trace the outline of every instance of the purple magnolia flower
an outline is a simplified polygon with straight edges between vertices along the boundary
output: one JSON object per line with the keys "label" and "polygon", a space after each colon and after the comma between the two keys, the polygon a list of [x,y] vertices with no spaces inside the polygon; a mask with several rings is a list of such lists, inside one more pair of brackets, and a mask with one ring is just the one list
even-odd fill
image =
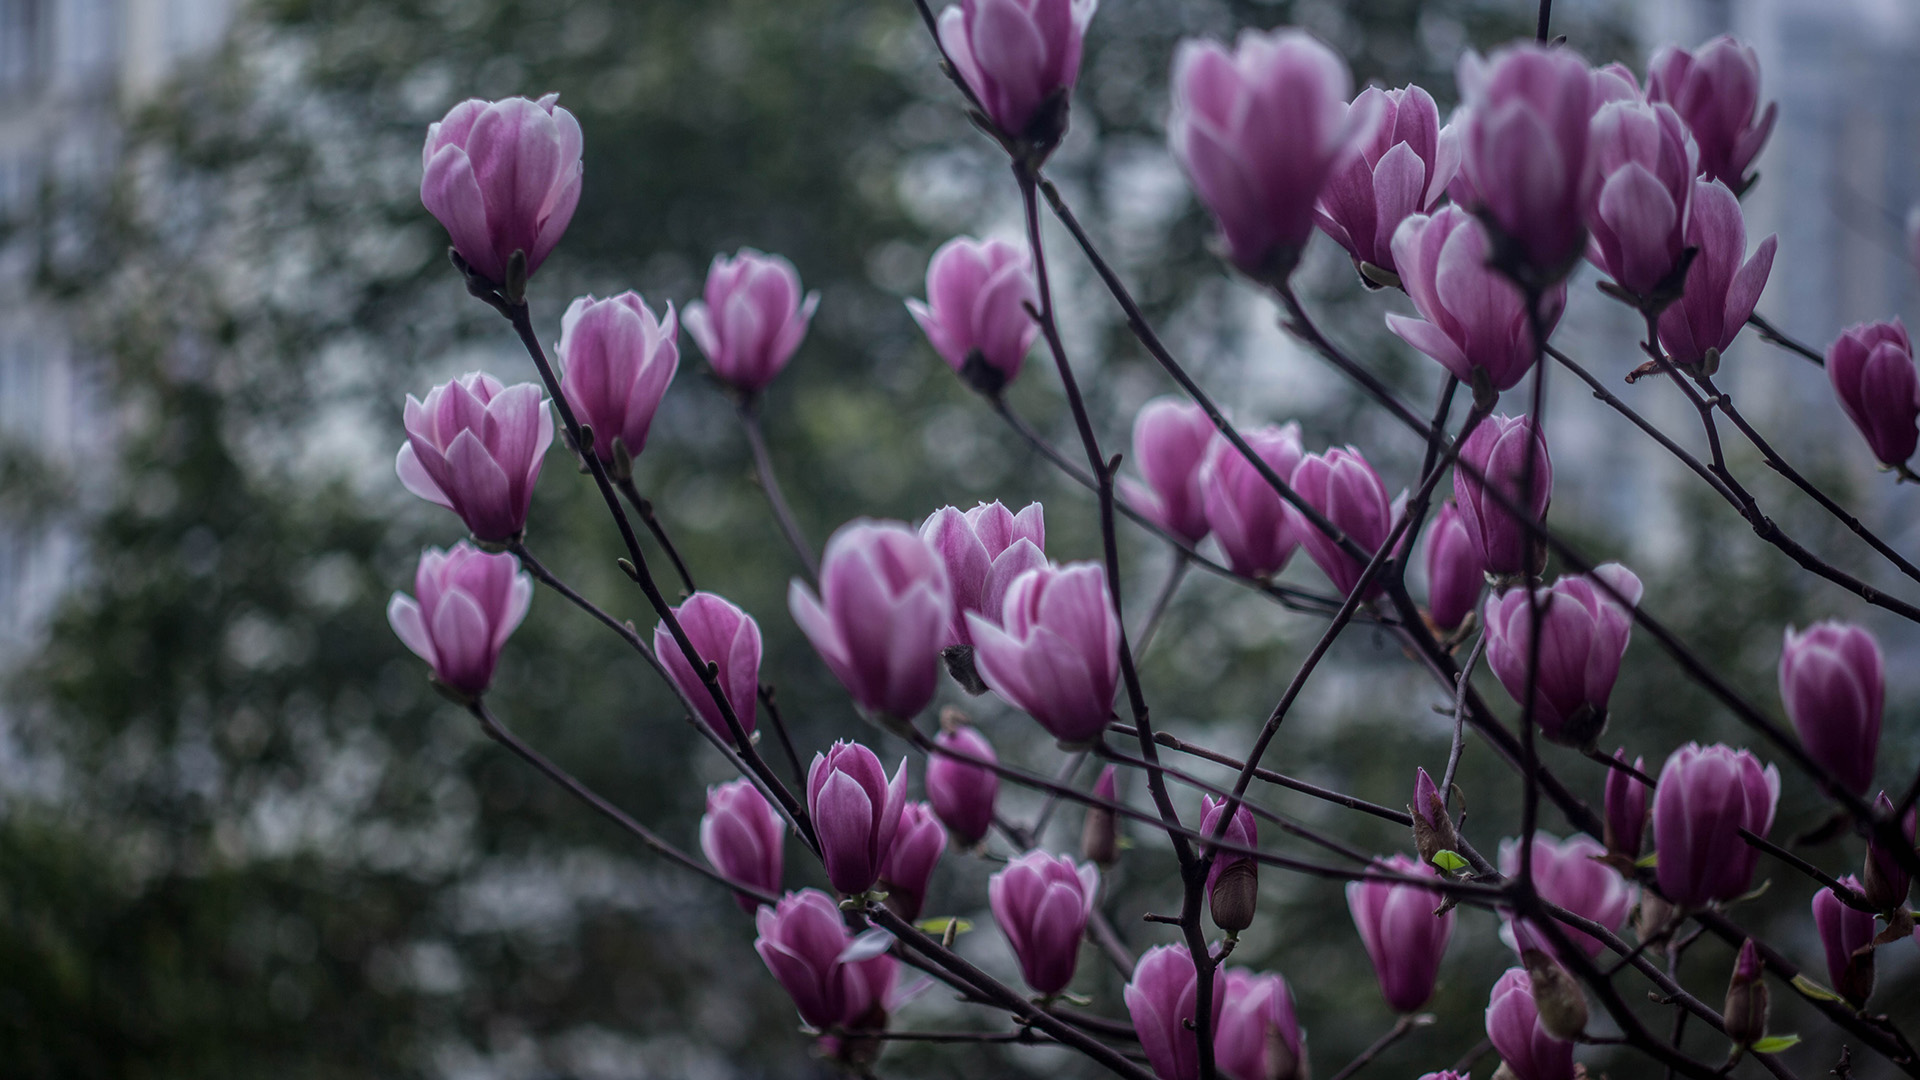
{"label": "purple magnolia flower", "polygon": [[1691,742],[1675,751],[1667,760],[1658,779],[1653,808],[1658,880],[1661,891],[1676,905],[1695,907],[1740,896],[1749,886],[1758,853],[1738,835],[1742,827],[1764,838],[1771,827],[1779,792],[1778,768],[1762,765],[1750,752],[1717,744],[1706,748]]}
{"label": "purple magnolia flower", "polygon": [[1737,198],[1717,181],[1696,180],[1685,228],[1685,242],[1700,249],[1688,272],[1683,296],[1661,313],[1658,326],[1661,343],[1674,361],[1691,367],[1718,355],[1730,345],[1752,312],[1770,273],[1778,239],[1769,235],[1749,258],[1745,255],[1746,231]]}
{"label": "purple magnolia flower", "polygon": [[1920,418],[1920,377],[1916,377],[1915,362],[1910,338],[1902,322],[1897,318],[1887,322],[1858,324],[1845,330],[1828,348],[1825,368],[1840,404],[1880,462],[1890,467],[1901,465],[1913,456],[1920,433],[1915,421]]}
{"label": "purple magnolia flower", "polygon": [[1203,408],[1179,398],[1168,396],[1154,399],[1142,406],[1134,421],[1132,443],[1134,460],[1146,482],[1142,484],[1123,477],[1120,481],[1122,494],[1133,507],[1168,532],[1189,544],[1198,544],[1209,532],[1202,478],[1203,466],[1216,429]]}
{"label": "purple magnolia flower", "polygon": [[911,719],[931,700],[937,687],[938,656],[954,613],[951,586],[939,555],[906,524],[858,519],[841,527],[829,540],[822,559],[820,597],[796,578],[790,585],[788,601],[792,617],[839,680],[862,707],[898,719]]}
{"label": "purple magnolia flower", "polygon": [[1486,1033],[1507,1069],[1516,1080],[1574,1080],[1573,1044],[1553,1037],[1541,1022],[1534,998],[1531,979],[1524,968],[1515,967],[1508,970],[1494,986],[1485,1016]]}
{"label": "purple magnolia flower", "polygon": [[[1331,448],[1323,455],[1305,455],[1291,474],[1290,487],[1370,556],[1388,540],[1398,515],[1398,508],[1389,498],[1380,477],[1356,447]],[[1341,594],[1351,593],[1364,573],[1365,564],[1348,555],[1327,534],[1302,522],[1300,526],[1300,543]],[[1378,593],[1378,584],[1372,584],[1368,594]]]}
{"label": "purple magnolia flower", "polygon": [[1371,136],[1360,142],[1359,151],[1334,170],[1320,193],[1314,217],[1321,228],[1358,262],[1393,271],[1395,267],[1391,241],[1400,223],[1410,215],[1430,213],[1447,193],[1447,185],[1459,168],[1457,139],[1442,139],[1437,108],[1431,96],[1417,84],[1395,90],[1364,88],[1349,108],[1350,116],[1375,118]]}
{"label": "purple magnolia flower", "polygon": [[1801,633],[1788,626],[1779,667],[1780,692],[1787,712],[1808,754],[1853,793],[1864,796],[1871,787],[1881,728],[1885,687],[1881,651],[1873,636],[1864,628],[1830,619],[1813,625]]}
{"label": "purple magnolia flower", "polygon": [[[1462,444],[1458,458],[1468,467],[1454,469],[1454,492],[1468,536],[1488,573],[1506,577],[1523,575],[1541,559],[1541,549],[1525,522],[1502,507],[1499,500],[1488,493],[1485,481],[1494,485],[1510,503],[1527,508],[1535,519],[1544,519],[1551,499],[1552,465],[1545,438],[1529,417],[1511,417],[1495,414],[1481,422]],[[1527,464],[1530,445],[1534,459],[1530,502],[1526,496]]]}
{"label": "purple magnolia flower", "polygon": [[[709,864],[727,878],[771,894],[780,892],[786,825],[778,813],[749,781],[743,778],[709,787],[699,831],[700,847]],[[760,902],[744,893],[735,893],[735,899],[744,911],[753,912]]]}
{"label": "purple magnolia flower", "polygon": [[1249,276],[1284,278],[1296,263],[1314,228],[1315,203],[1331,175],[1355,155],[1373,128],[1377,114],[1372,107],[1349,108],[1352,79],[1344,60],[1320,41],[1297,29],[1265,31],[1242,30],[1231,52],[1218,42],[1191,39],[1181,42],[1174,57],[1172,114],[1168,124],[1170,145],[1203,204],[1214,214],[1231,261]]}
{"label": "purple magnolia flower", "polygon": [[[1225,930],[1236,933],[1250,926],[1257,902],[1258,884],[1258,865],[1252,857],[1223,850],[1216,852],[1210,867],[1206,884],[1210,913],[1216,925]],[[1222,842],[1243,849],[1258,850],[1257,827],[1250,809],[1242,803],[1221,834]],[[1203,794],[1203,814],[1199,831],[1210,838],[1219,830],[1227,802]]]}
{"label": "purple magnolia flower", "polygon": [[[1391,242],[1397,272],[1421,319],[1390,313],[1384,317],[1390,330],[1468,384],[1482,378],[1496,392],[1516,385],[1532,366],[1538,352],[1531,333],[1523,294],[1507,279],[1488,265],[1490,248],[1485,228],[1472,215],[1456,206],[1443,206],[1429,215],[1411,215],[1402,221]],[[1556,327],[1565,305],[1565,285],[1559,283],[1542,292],[1542,321],[1549,336]]]}
{"label": "purple magnolia flower", "polygon": [[[1812,912],[1825,956],[1827,970],[1832,987],[1856,1009],[1864,1006],[1873,991],[1875,979],[1874,951],[1875,917],[1872,913],[1850,907],[1830,889],[1821,889],[1812,899]],[[1841,884],[1859,891],[1861,882],[1851,876],[1839,879]]]}
{"label": "purple magnolia flower", "polygon": [[408,439],[397,455],[396,470],[403,485],[415,495],[455,511],[478,540],[504,542],[523,532],[543,457],[553,438],[553,421],[541,388],[529,382],[507,387],[488,374],[474,372],[433,388],[423,402],[409,394],[403,416]]}
{"label": "purple magnolia flower", "polygon": [[[1197,1080],[1200,1074],[1196,1029],[1198,977],[1191,954],[1185,946],[1161,945],[1147,950],[1140,958],[1122,996],[1152,1070],[1160,1080]],[[1221,967],[1214,968],[1210,1015],[1207,1020],[1211,1032],[1219,1031],[1228,979]]]}
{"label": "purple magnolia flower", "polygon": [[1600,181],[1585,212],[1591,239],[1587,257],[1626,291],[1638,297],[1650,297],[1661,291],[1679,266],[1684,246],[1683,228],[1696,170],[1696,151],[1679,116],[1667,105],[1615,100],[1600,107],[1591,123],[1589,154]]}
{"label": "purple magnolia flower", "polygon": [[449,550],[426,548],[418,562],[413,598],[396,591],[388,604],[387,617],[395,633],[410,650],[427,662],[439,683],[467,697],[477,697],[489,687],[504,642],[525,617],[532,595],[532,581],[512,555],[483,553],[462,540]]}
{"label": "purple magnolia flower", "polygon": [[1231,1080],[1301,1080],[1307,1073],[1303,1042],[1291,992],[1285,980],[1279,974],[1257,973],[1241,968],[1226,969],[1225,1003],[1222,1007],[1214,1044],[1216,1064]]}
{"label": "purple magnolia flower", "polygon": [[557,106],[557,93],[534,100],[519,97],[493,102],[470,99],[455,106],[442,120],[430,126],[423,151],[422,202],[449,232],[454,248],[475,274],[497,285],[505,283],[507,266],[515,251],[523,252],[529,277],[540,268],[568,226],[581,194],[582,131],[572,113]]}
{"label": "purple magnolia flower", "polygon": [[943,645],[973,645],[965,617],[969,611],[998,626],[1004,601],[1010,583],[1025,571],[1046,565],[1044,515],[1041,503],[1030,503],[1016,516],[998,502],[980,504],[963,513],[950,506],[937,511],[920,527],[920,534],[945,565],[954,600],[954,613]]}
{"label": "purple magnolia flower", "polygon": [[[1647,813],[1647,790],[1645,784],[1624,770],[1610,769],[1607,775],[1604,797],[1606,848],[1611,853],[1629,860],[1637,860],[1641,853]],[[1642,773],[1645,769],[1644,758],[1636,757],[1632,763],[1633,769]],[[1625,764],[1626,752],[1623,746],[1615,751],[1614,759]]]}
{"label": "purple magnolia flower", "polygon": [[981,241],[962,235],[949,240],[934,253],[926,277],[927,302],[911,299],[905,304],[937,352],[949,366],[985,392],[996,393],[1018,376],[1025,356],[1040,328],[1025,306],[1038,301],[1030,256],[1025,248],[1000,240]]}
{"label": "purple magnolia flower", "polygon": [[1118,674],[1119,623],[1107,586],[1105,571],[1098,563],[1085,562],[1028,570],[1015,579],[1007,592],[1002,613],[1004,629],[970,612],[967,618],[976,649],[975,663],[984,682],[1006,700],[1026,712],[1063,743],[1089,743],[1098,739],[1110,716]]}
{"label": "purple magnolia flower", "polygon": [[[1619,873],[1598,859],[1607,853],[1603,845],[1589,837],[1578,834],[1562,842],[1545,833],[1536,833],[1533,843],[1533,880],[1540,896],[1611,931],[1619,929],[1634,903],[1633,891]],[[1528,921],[1509,918],[1506,936],[1517,954],[1530,949],[1555,952],[1545,935]],[[1500,842],[1499,871],[1510,878],[1517,876],[1521,868],[1520,840],[1511,837]],[[1599,940],[1570,927],[1560,927],[1567,937],[1591,958],[1605,948]]]}
{"label": "purple magnolia flower", "polygon": [[807,801],[827,875],[836,890],[849,895],[862,894],[874,887],[894,843],[905,802],[904,759],[890,780],[874,753],[858,743],[837,740],[825,755],[815,754],[807,779]]}
{"label": "purple magnolia flower", "polygon": [[1733,192],[1743,192],[1753,179],[1747,169],[1766,142],[1777,117],[1777,104],[1769,103],[1762,112],[1758,107],[1760,75],[1758,58],[1751,46],[1723,34],[1691,52],[1667,45],[1655,51],[1648,68],[1647,100],[1668,103],[1686,122],[1699,149],[1700,174],[1727,185]]}
{"label": "purple magnolia flower", "polygon": [[862,960],[844,958],[853,942],[836,901],[816,889],[788,893],[776,906],[762,906],[756,914],[756,951],[793,1000],[804,1023],[820,1030],[840,1024],[855,1025],[870,1014],[876,1005],[884,1007],[896,973],[896,961],[885,953]]}
{"label": "purple magnolia flower", "polygon": [[989,901],[992,912],[1018,959],[1024,979],[1035,992],[1046,996],[1060,993],[1072,980],[1081,940],[1098,891],[1098,872],[1093,866],[1076,864],[1071,859],[1035,850],[1014,859],[989,879]]}
{"label": "purple magnolia flower", "polygon": [[[1632,613],[1588,576],[1562,576],[1552,587],[1539,590],[1541,639],[1535,683],[1534,718],[1547,739],[1575,747],[1591,747],[1606,725],[1608,700],[1631,634]],[[1484,613],[1488,665],[1517,702],[1525,702],[1533,620],[1525,589],[1515,589],[1488,600]],[[1595,577],[1611,586],[1625,600],[1637,605],[1642,586],[1635,574],[1616,563],[1596,568]]]}
{"label": "purple magnolia flower", "polygon": [[683,321],[719,379],[741,393],[754,393],[768,384],[784,369],[803,338],[819,301],[818,291],[802,295],[799,274],[786,258],[742,247],[734,257],[716,255],[710,267],[701,300],[686,304]]}
{"label": "purple magnolia flower", "polygon": [[1428,582],[1429,613],[1434,625],[1444,631],[1459,627],[1476,607],[1484,584],[1485,563],[1466,523],[1466,516],[1455,502],[1447,501],[1435,514],[1428,532],[1425,548],[1425,565]]}
{"label": "purple magnolia flower", "polygon": [[1469,52],[1460,61],[1456,78],[1467,110],[1462,131],[1461,167],[1479,201],[1465,209],[1484,212],[1516,248],[1514,253],[1542,282],[1562,280],[1586,242],[1581,217],[1593,179],[1588,162],[1589,123],[1598,104],[1594,75],[1583,58],[1569,49],[1526,42],[1507,46],[1486,59]]}
{"label": "purple magnolia flower", "polygon": [[[980,842],[990,829],[999,785],[999,776],[988,768],[936,752],[928,759],[925,781],[928,799],[935,813],[961,844],[969,846]],[[977,729],[969,725],[955,725],[939,733],[935,739],[936,746],[975,759],[998,762],[993,748]]]}
{"label": "purple magnolia flower", "polygon": [[637,456],[645,446],[650,426],[678,366],[677,316],[669,303],[664,321],[657,320],[638,293],[629,291],[601,301],[588,295],[575,299],[564,314],[556,355],[561,372],[561,391],[579,421],[593,429],[593,451],[604,463],[615,464],[614,440],[619,439],[627,455]]}
{"label": "purple magnolia flower", "polygon": [[[1454,912],[1435,915],[1444,898],[1441,892],[1412,884],[1381,880],[1351,881],[1346,888],[1348,904],[1389,1006],[1401,1014],[1415,1012],[1431,997],[1441,961],[1453,930]],[[1438,877],[1436,871],[1402,854],[1376,861],[1377,868],[1410,877]]]}
{"label": "purple magnolia flower", "polygon": [[959,5],[945,7],[938,20],[938,36],[946,54],[995,127],[1008,137],[1052,145],[1064,131],[1066,99],[1078,78],[1086,29],[1097,8],[1097,0],[965,0]]}
{"label": "purple magnolia flower", "polygon": [[911,921],[919,918],[923,910],[928,884],[937,863],[947,846],[947,834],[930,806],[923,802],[909,802],[904,805],[894,839],[881,868],[880,882],[888,894],[886,904],[904,919]]}
{"label": "purple magnolia flower", "polygon": [[[672,611],[702,661],[717,665],[720,689],[744,732],[753,732],[757,717],[758,674],[762,655],[762,639],[755,619],[717,594],[697,591]],[[699,716],[715,734],[724,739],[732,737],[726,719],[701,678],[674,639],[663,618],[652,636],[655,654],[682,693],[691,701]]]}
{"label": "purple magnolia flower", "polygon": [[[1223,435],[1211,440],[1202,468],[1201,483],[1206,520],[1235,572],[1254,577],[1269,577],[1283,569],[1299,542],[1300,527],[1294,512],[1268,482]],[[1246,442],[1283,482],[1289,479],[1304,455],[1297,422],[1278,427],[1270,424],[1243,434]]]}

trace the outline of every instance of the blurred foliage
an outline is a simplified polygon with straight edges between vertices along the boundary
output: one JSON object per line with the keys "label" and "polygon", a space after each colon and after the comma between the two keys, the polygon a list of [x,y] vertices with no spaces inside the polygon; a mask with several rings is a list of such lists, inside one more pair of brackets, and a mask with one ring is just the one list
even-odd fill
{"label": "blurred foliage", "polygon": [[[463,294],[416,194],[423,127],[463,97],[558,91],[586,129],[586,194],[565,242],[532,286],[536,323],[551,340],[568,297],[638,287],[655,305],[692,299],[711,253],[747,244],[787,254],[825,298],[806,346],[768,395],[766,418],[786,492],[815,543],[855,514],[919,518],[941,504],[1046,499],[1056,558],[1095,556],[1092,504],[1011,439],[933,356],[902,311],[934,246],[957,230],[1009,230],[1016,210],[1003,163],[962,117],[909,3],[807,1],[267,0],[244,13],[228,48],[136,117],[116,183],[66,208],[85,242],[57,247],[41,267],[40,292],[112,367],[117,463],[77,481],[105,505],[87,520],[92,566],[13,695],[16,736],[56,793],[11,801],[0,824],[0,1058],[26,1077],[815,1076],[791,1009],[750,948],[750,925],[710,887],[663,867],[488,742],[437,696],[383,622],[387,591],[408,586],[418,548],[457,539],[457,522],[401,492],[390,471],[402,396],[474,366],[531,379],[503,324]],[[1339,46],[1362,79],[1423,82],[1448,106],[1455,56],[1529,30],[1531,5],[1482,1],[1108,0],[1095,23],[1071,136],[1050,170],[1184,357],[1247,420],[1302,418],[1310,443],[1356,440],[1390,477],[1412,476],[1421,448],[1346,393],[1271,386],[1271,310],[1223,273],[1161,140],[1167,62],[1176,38],[1293,21]],[[691,849],[704,786],[725,771],[619,643],[544,591],[506,655],[493,701],[507,722],[631,812]],[[767,664],[804,755],[838,736],[888,741],[860,725],[783,610],[793,560],[766,512],[729,406],[685,341],[681,371],[638,472],[700,580],[760,616]],[[1390,805],[1447,750],[1440,698],[1383,634],[1356,627],[1311,685],[1268,763]],[[1321,625],[1194,574],[1175,600],[1143,671],[1162,728],[1229,750],[1243,745]],[[1653,601],[1757,697],[1768,699],[1778,626],[1809,611],[1859,613],[1783,570],[1724,506],[1686,505]],[[1292,977],[1319,1073],[1329,1076],[1390,1024],[1334,883],[1268,874],[1260,916],[1234,957]],[[1059,234],[1049,231],[1068,334],[1105,441],[1123,448],[1133,410],[1167,387]],[[653,620],[613,565],[614,539],[587,487],[556,454],[537,493],[530,547],[572,584],[645,627]],[[1453,1062],[1478,1043],[1485,990],[1510,961],[1489,916],[1463,912],[1430,1027],[1373,1066],[1412,1076]],[[1615,732],[1656,762],[1682,738],[1741,734],[1644,641],[1637,641],[1617,698]],[[1305,285],[1345,341],[1410,396],[1430,397],[1433,368],[1390,341],[1344,261],[1320,249]],[[1082,1060],[1040,1049],[900,1046],[881,1061],[883,1076],[1090,1075]],[[1174,903],[1162,841],[1143,834],[1109,885],[1108,912],[1136,949],[1169,938],[1138,916]],[[932,895],[979,926],[959,947],[993,971],[1014,970],[984,910],[986,862],[949,856]],[[1517,820],[1517,791],[1488,753],[1472,748],[1461,773],[1483,850]],[[1027,721],[949,688],[1011,760],[1052,772],[1060,755]],[[1398,831],[1292,795],[1259,793],[1268,805],[1381,852],[1406,845]],[[1634,54],[1610,4],[1564,10],[1557,25],[1598,60]],[[1786,879],[1750,915],[1811,964],[1803,886]],[[1050,371],[1037,361],[1011,396],[1055,440],[1071,439]],[[1128,610],[1143,612],[1168,569],[1165,552],[1127,532]],[[1554,514],[1595,552],[1633,550],[1613,517],[1562,499]],[[908,1007],[914,1026],[984,1022],[938,990]],[[55,500],[70,482],[6,458],[8,488]],[[1685,974],[1708,1001],[1719,996],[1727,959],[1703,947]],[[1119,982],[1089,951],[1077,987],[1117,1011]],[[1807,787],[1790,781],[1783,824],[1797,830],[1820,813]],[[1555,750],[1552,762],[1597,802],[1599,771]],[[1805,516],[1784,519],[1824,551],[1845,537]],[[1886,1001],[1914,997],[1913,965],[1887,974]],[[1890,734],[1888,768],[1912,768],[1914,748]],[[1062,809],[1051,841],[1069,845],[1079,814]],[[1010,790],[1005,812],[1031,816],[1040,800]],[[821,883],[796,857],[789,885]],[[1642,1068],[1596,1051],[1595,1067]],[[1288,577],[1318,582],[1303,557]]]}

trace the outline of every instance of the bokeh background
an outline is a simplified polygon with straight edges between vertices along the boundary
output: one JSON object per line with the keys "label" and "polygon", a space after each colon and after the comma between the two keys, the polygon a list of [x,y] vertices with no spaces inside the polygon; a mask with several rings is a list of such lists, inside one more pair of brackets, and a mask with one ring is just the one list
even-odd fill
{"label": "bokeh background", "polygon": [[[765,406],[779,473],[814,544],[856,514],[918,519],[945,503],[1046,501],[1054,557],[1097,555],[1093,501],[1046,469],[932,354],[904,311],[934,246],[955,233],[1015,235],[1018,204],[999,152],[967,125],[908,0],[0,0],[0,663],[0,1073],[23,1077],[785,1078],[824,1075],[726,896],[659,863],[483,738],[467,717],[435,695],[382,616],[422,546],[457,539],[455,519],[404,494],[392,474],[402,395],[472,368],[531,377],[505,325],[464,293],[416,196],[423,129],[461,98],[558,91],[586,130],[586,193],[567,237],[530,290],[537,326],[551,340],[570,296],[638,288],[656,305],[692,299],[712,253],[746,244],[787,254],[824,298],[809,338]],[[1165,149],[1166,70],[1179,37],[1297,23],[1337,46],[1363,81],[1422,83],[1449,109],[1458,55],[1531,32],[1532,5],[1504,0],[1106,0],[1094,22],[1069,137],[1050,170],[1187,364],[1243,422],[1300,419],[1311,447],[1356,442],[1396,488],[1414,478],[1420,449],[1278,331],[1274,307],[1207,253],[1208,227]],[[1895,0],[1562,0],[1554,27],[1589,57],[1643,69],[1652,46],[1732,29],[1755,40],[1783,116],[1748,204],[1751,236],[1782,235],[1763,312],[1819,344],[1849,323],[1915,309],[1898,221],[1919,190],[1920,15]],[[1916,769],[1916,632],[1805,576],[1563,377],[1552,393],[1557,525],[1648,579],[1648,606],[1767,703],[1784,624],[1841,615],[1880,632],[1893,681],[1880,775],[1896,788]],[[861,724],[785,613],[784,589],[797,566],[767,514],[731,409],[689,343],[638,474],[702,580],[760,617],[772,681],[805,754],[843,736],[901,749]],[[493,699],[508,722],[632,813],[691,849],[705,785],[726,777],[643,667],[563,601],[542,591],[508,651]],[[1161,727],[1233,752],[1245,745],[1321,625],[1197,574],[1185,581],[1143,667]],[[1436,691],[1382,634],[1348,632],[1268,757],[1284,770],[1385,803],[1405,802],[1415,766],[1443,763],[1449,726]],[[1337,885],[1267,872],[1259,915],[1234,958],[1290,977],[1318,1075],[1329,1076],[1390,1025]],[[1813,367],[1748,340],[1729,357],[1727,384],[1805,469],[1911,551],[1917,494],[1875,471]],[[1048,228],[1067,338],[1104,440],[1121,449],[1138,405],[1170,389],[1061,233]],[[1446,1068],[1478,1044],[1486,991],[1510,960],[1491,915],[1463,911],[1429,1026],[1370,1066],[1378,1078]],[[556,453],[536,496],[530,547],[576,586],[649,626],[590,490]],[[1686,738],[1745,740],[1744,731],[1643,640],[1633,645],[1608,734],[1656,763]],[[1383,330],[1382,307],[1323,239],[1302,271],[1306,295],[1340,339],[1410,398],[1430,401],[1439,373]],[[876,1069],[890,1077],[1091,1076],[1080,1058],[1040,1048],[899,1046]],[[1163,841],[1138,832],[1103,904],[1134,950],[1171,938],[1138,916],[1176,903]],[[1733,461],[1780,522],[1818,551],[1900,592],[1863,546],[1736,449]],[[1635,363],[1631,320],[1580,276],[1560,341],[1611,380]],[[1769,891],[1736,912],[1818,974],[1807,881],[1763,858]],[[989,863],[948,854],[929,909],[972,918],[963,953],[1017,979],[983,905]],[[1470,833],[1484,851],[1516,829],[1516,788],[1482,748],[1463,763]],[[1024,717],[946,686],[1012,761],[1051,772],[1061,757]],[[1407,845],[1395,829],[1270,789],[1260,801],[1384,853]],[[1920,949],[1884,948],[1876,1007],[1920,1026]],[[1789,1058],[1804,1077],[1825,1074],[1839,1044],[1778,988],[1775,1028],[1807,1037]],[[1172,563],[1150,536],[1122,533],[1130,612],[1143,613]],[[1035,363],[1011,400],[1057,443],[1072,439],[1056,380]],[[995,1022],[934,989],[906,1008],[900,1023],[973,1029]],[[1683,981],[1717,1002],[1731,956],[1708,941],[1687,954]],[[1624,393],[1692,445],[1689,412],[1652,380]],[[1777,835],[1796,835],[1825,817],[1809,786],[1789,775]],[[1119,1016],[1119,982],[1091,949],[1075,988]],[[1838,873],[1858,863],[1859,842],[1845,837],[1802,852]],[[1553,749],[1553,765],[1597,801],[1599,769]],[[1649,1067],[1594,1047],[1581,1060],[1623,1078]],[[1073,848],[1079,811],[1057,813],[1048,843]],[[1003,810],[1031,816],[1039,800],[1010,789]],[[789,884],[819,883],[793,850]],[[1696,1030],[1688,1049],[1713,1059],[1721,1048]],[[1285,577],[1319,585],[1304,557]],[[1892,1075],[1868,1054],[1854,1076]]]}

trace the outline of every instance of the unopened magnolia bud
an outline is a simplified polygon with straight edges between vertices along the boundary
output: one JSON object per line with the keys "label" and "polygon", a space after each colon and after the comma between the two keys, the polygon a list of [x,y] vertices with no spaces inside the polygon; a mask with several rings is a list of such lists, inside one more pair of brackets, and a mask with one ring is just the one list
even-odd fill
{"label": "unopened magnolia bud", "polygon": [[[1911,874],[1901,865],[1896,849],[1882,844],[1877,833],[1869,839],[1868,854],[1860,880],[1861,887],[1870,903],[1883,912],[1898,909],[1905,904],[1911,885]],[[1898,830],[1906,837],[1905,847],[1913,849],[1917,822],[1920,818],[1914,809],[1909,809]],[[1882,790],[1875,803],[1876,811],[1887,817],[1892,817],[1894,806],[1888,794]]]}
{"label": "unopened magnolia bud", "polygon": [[[1875,981],[1874,945],[1875,933],[1875,917],[1872,913],[1851,907],[1830,888],[1816,894],[1812,902],[1812,912],[1825,955],[1828,974],[1834,990],[1856,1008],[1861,1008],[1872,994]],[[1840,879],[1840,884],[1858,890],[1859,882],[1851,876]]]}
{"label": "unopened magnolia bud", "polygon": [[1755,944],[1750,938],[1741,948],[1729,987],[1724,1009],[1726,1034],[1738,1046],[1750,1046],[1765,1036],[1767,1027],[1768,993]]}
{"label": "unopened magnolia bud", "polygon": [[1460,846],[1458,835],[1445,808],[1444,797],[1423,767],[1417,770],[1414,800],[1409,809],[1416,848],[1423,862],[1431,864],[1440,851],[1458,852]]}
{"label": "unopened magnolia bud", "polygon": [[[1083,858],[1103,868],[1114,866],[1118,858],[1118,836],[1116,815],[1106,807],[1090,805],[1086,811],[1081,840]],[[1108,764],[1098,778],[1093,789],[1094,796],[1109,801],[1118,801],[1114,766]]]}
{"label": "unopened magnolia bud", "polygon": [[1644,889],[1641,893],[1641,898],[1635,913],[1634,923],[1636,934],[1642,942],[1651,942],[1668,934],[1674,907],[1664,898]]}
{"label": "unopened magnolia bud", "polygon": [[1223,930],[1236,933],[1250,926],[1256,909],[1258,896],[1258,876],[1256,866],[1251,859],[1236,859],[1221,869],[1211,886],[1209,896],[1210,911],[1214,923]]}
{"label": "unopened magnolia bud", "polygon": [[1527,949],[1522,958],[1529,975],[1535,1005],[1543,1028],[1555,1038],[1571,1041],[1583,1032],[1588,1022],[1588,1009],[1582,989],[1570,974],[1541,949]]}

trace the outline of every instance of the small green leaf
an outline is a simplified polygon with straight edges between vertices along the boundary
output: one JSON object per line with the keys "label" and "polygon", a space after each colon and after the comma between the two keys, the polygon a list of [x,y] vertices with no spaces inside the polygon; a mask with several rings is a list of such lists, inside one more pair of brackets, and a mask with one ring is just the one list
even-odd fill
{"label": "small green leaf", "polygon": [[1798,974],[1791,981],[1791,985],[1803,995],[1812,1000],[1839,1002],[1843,1000],[1839,995],[1811,979],[1804,974]]}
{"label": "small green leaf", "polygon": [[937,937],[947,934],[950,925],[953,925],[953,933],[960,934],[972,931],[973,926],[968,919],[950,917],[928,917],[918,921],[914,924],[918,929]]}
{"label": "small green leaf", "polygon": [[1778,1053],[1796,1045],[1802,1040],[1796,1033],[1777,1036],[1770,1036],[1762,1039],[1753,1044],[1752,1049],[1755,1053],[1768,1054]]}
{"label": "small green leaf", "polygon": [[1646,868],[1651,868],[1657,866],[1657,851],[1647,854],[1635,862],[1635,867]]}
{"label": "small green leaf", "polygon": [[1084,1008],[1093,1005],[1093,999],[1084,995],[1068,992],[1064,992],[1056,996],[1060,1000],[1076,1006]]}
{"label": "small green leaf", "polygon": [[1450,850],[1442,849],[1434,854],[1432,861],[1435,866],[1449,873],[1456,873],[1468,868],[1469,864],[1462,856]]}

